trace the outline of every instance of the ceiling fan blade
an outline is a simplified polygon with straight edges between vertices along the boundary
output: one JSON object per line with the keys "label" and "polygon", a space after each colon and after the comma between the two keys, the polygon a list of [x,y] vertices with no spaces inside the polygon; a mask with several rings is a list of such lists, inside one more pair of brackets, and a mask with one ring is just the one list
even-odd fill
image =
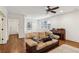
{"label": "ceiling fan blade", "polygon": [[55,11],[51,11],[49,12],[56,13],[56,11]]}
{"label": "ceiling fan blade", "polygon": [[58,6],[53,8],[50,10],[54,10],[60,8]]}

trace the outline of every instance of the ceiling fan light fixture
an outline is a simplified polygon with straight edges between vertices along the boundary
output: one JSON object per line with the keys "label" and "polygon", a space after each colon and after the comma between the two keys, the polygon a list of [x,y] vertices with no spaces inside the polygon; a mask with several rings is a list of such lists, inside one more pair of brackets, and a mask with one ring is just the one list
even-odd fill
{"label": "ceiling fan light fixture", "polygon": [[65,11],[61,10],[58,12],[62,13]]}

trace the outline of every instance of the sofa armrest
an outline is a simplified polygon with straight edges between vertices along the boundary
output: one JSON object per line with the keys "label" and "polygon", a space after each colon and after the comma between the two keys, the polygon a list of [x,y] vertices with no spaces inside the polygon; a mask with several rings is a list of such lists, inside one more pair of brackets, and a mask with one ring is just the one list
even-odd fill
{"label": "sofa armrest", "polygon": [[39,44],[31,39],[26,39],[25,42],[26,43],[31,47],[33,46],[37,46],[35,45]]}
{"label": "sofa armrest", "polygon": [[36,51],[36,48],[38,43],[34,41],[31,39],[27,39],[25,40],[26,46],[26,52],[31,53]]}
{"label": "sofa armrest", "polygon": [[54,39],[59,39],[60,37],[61,36],[55,35],[53,35]]}

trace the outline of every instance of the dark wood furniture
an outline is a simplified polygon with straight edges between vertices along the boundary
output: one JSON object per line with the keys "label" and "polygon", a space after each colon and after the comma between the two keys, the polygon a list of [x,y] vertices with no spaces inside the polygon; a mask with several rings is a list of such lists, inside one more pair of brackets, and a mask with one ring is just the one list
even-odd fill
{"label": "dark wood furniture", "polygon": [[54,29],[50,30],[54,33],[53,34],[61,36],[60,37],[59,39],[65,40],[66,38],[65,39],[66,36],[65,29],[61,29],[63,28],[59,29]]}

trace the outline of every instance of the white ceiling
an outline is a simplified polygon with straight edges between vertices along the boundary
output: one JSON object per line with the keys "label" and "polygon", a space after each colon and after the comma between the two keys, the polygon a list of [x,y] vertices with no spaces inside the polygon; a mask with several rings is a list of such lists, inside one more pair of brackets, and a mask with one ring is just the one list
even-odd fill
{"label": "white ceiling", "polygon": [[[46,8],[47,10],[46,6],[6,6],[5,8],[7,9],[8,13],[9,14],[13,14],[11,13],[16,14],[18,14],[28,16],[26,15],[30,16],[28,15],[35,16],[33,15],[38,16],[44,16],[48,15],[46,12]],[[60,11],[63,11],[64,14],[65,13],[73,11],[77,9],[79,9],[79,7],[77,6],[60,6],[60,8],[56,10],[58,12],[56,14],[48,13],[54,15],[60,14],[63,13]]]}
{"label": "white ceiling", "polygon": [[31,6],[15,6],[17,7],[13,6],[12,7],[10,6],[5,8],[7,9],[9,13],[13,13],[26,15],[39,14],[44,14],[45,12],[45,7],[43,6],[33,6],[35,7]]}

